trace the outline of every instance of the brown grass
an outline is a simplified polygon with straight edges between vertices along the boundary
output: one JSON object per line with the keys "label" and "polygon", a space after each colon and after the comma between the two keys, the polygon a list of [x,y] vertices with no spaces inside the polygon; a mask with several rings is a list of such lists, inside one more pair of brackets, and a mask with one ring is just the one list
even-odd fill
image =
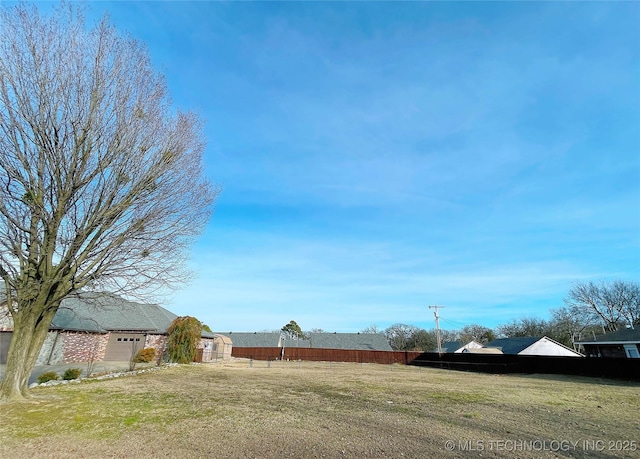
{"label": "brown grass", "polygon": [[0,457],[14,458],[67,457],[195,458],[348,457],[504,457],[539,458],[570,457],[627,458],[640,457],[639,419],[640,391],[637,384],[586,378],[553,376],[489,375],[393,365],[279,362],[271,364],[239,360],[224,363],[171,367],[155,372],[109,380],[34,389],[37,400],[0,406]]}

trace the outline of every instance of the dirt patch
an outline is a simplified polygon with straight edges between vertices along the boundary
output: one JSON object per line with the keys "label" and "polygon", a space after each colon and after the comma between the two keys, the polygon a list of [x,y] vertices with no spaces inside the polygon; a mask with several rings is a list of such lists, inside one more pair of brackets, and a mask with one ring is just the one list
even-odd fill
{"label": "dirt patch", "polygon": [[238,360],[216,364],[183,366],[116,379],[34,389],[37,401],[4,405],[0,430],[0,457],[24,458],[45,457],[190,457],[261,458],[282,457],[313,458],[410,457],[631,458],[640,456],[640,421],[637,415],[640,397],[638,384],[575,377],[504,375],[498,376],[394,365],[280,362],[271,364]]}

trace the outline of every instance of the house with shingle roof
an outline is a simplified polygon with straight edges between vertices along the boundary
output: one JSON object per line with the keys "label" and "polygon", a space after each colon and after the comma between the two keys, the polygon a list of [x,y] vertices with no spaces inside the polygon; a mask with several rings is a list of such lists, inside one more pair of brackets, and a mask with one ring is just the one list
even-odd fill
{"label": "house with shingle roof", "polygon": [[383,334],[365,333],[311,333],[307,334],[305,339],[287,339],[283,337],[280,332],[227,332],[224,334],[232,339],[234,348],[245,348],[258,347],[262,348],[277,347],[291,347],[323,349],[368,350],[380,350],[391,351],[392,349],[387,340]]}
{"label": "house with shingle roof", "polygon": [[139,331],[161,333],[166,333],[168,328],[177,315],[156,304],[146,304],[129,301],[115,295],[105,294],[87,293],[67,298],[63,301],[54,318],[50,327],[51,330],[106,332],[111,331]]}
{"label": "house with shingle roof", "polygon": [[281,332],[225,332],[224,335],[228,336],[232,341],[234,347],[281,347],[282,343]]}
{"label": "house with shingle roof", "polygon": [[261,333],[261,332],[229,332],[224,334],[232,339],[234,348],[253,347],[262,347],[266,348],[271,347],[295,347],[317,349],[341,349],[375,351],[391,351],[392,349],[384,335],[380,333],[308,333],[304,339],[292,339],[284,338],[280,332]]}
{"label": "house with shingle roof", "polygon": [[[142,348],[155,348],[158,361],[163,357],[168,337],[167,330],[177,315],[158,305],[133,302],[109,293],[80,293],[63,300],[50,326],[48,334],[37,361],[38,365],[50,364],[107,361],[128,361]],[[203,331],[201,340],[198,346],[198,360],[205,361],[230,357],[232,342],[227,336]],[[13,324],[6,305],[0,303],[0,363],[5,363],[13,329]]]}
{"label": "house with shingle roof", "polygon": [[[470,349],[474,349],[483,348],[482,344],[479,343],[474,340],[467,343],[460,341],[453,341],[445,342],[441,343],[442,353],[462,353]],[[439,352],[437,347],[430,352]]]}
{"label": "house with shingle roof", "polygon": [[309,333],[309,348],[339,349],[348,350],[378,350],[391,351],[392,349],[384,335],[379,333]]}
{"label": "house with shingle roof", "polygon": [[503,354],[514,355],[558,356],[579,357],[583,357],[581,354],[545,336],[541,337],[525,337],[503,338],[494,340],[486,344],[483,348],[490,349],[499,349]]}
{"label": "house with shingle roof", "polygon": [[577,340],[575,344],[583,346],[585,355],[590,357],[627,358],[640,358],[640,327],[623,329],[601,335],[594,336],[592,339]]}

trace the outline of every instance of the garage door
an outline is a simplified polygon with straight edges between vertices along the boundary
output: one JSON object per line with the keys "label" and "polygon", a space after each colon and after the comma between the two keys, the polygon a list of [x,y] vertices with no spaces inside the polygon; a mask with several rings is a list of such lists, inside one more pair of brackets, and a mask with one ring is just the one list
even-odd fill
{"label": "garage door", "polygon": [[12,332],[0,332],[0,364],[6,364],[8,352],[12,337]]}
{"label": "garage door", "polygon": [[144,347],[145,338],[143,334],[120,334],[112,333],[109,340],[106,351],[104,361],[128,361],[140,350]]}

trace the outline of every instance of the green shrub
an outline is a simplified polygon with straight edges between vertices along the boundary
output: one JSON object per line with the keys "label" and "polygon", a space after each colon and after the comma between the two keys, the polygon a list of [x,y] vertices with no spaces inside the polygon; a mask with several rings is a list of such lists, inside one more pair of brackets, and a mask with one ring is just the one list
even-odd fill
{"label": "green shrub", "polygon": [[139,351],[134,358],[134,362],[139,363],[148,363],[153,361],[156,356],[156,349],[154,348],[146,348]]}
{"label": "green shrub", "polygon": [[70,380],[77,379],[81,376],[82,372],[82,370],[78,368],[70,368],[66,370],[62,376],[63,380]]}
{"label": "green shrub", "polygon": [[52,380],[56,380],[59,378],[58,374],[54,371],[50,371],[48,372],[42,373],[42,374],[38,376],[37,381],[41,384]]}

